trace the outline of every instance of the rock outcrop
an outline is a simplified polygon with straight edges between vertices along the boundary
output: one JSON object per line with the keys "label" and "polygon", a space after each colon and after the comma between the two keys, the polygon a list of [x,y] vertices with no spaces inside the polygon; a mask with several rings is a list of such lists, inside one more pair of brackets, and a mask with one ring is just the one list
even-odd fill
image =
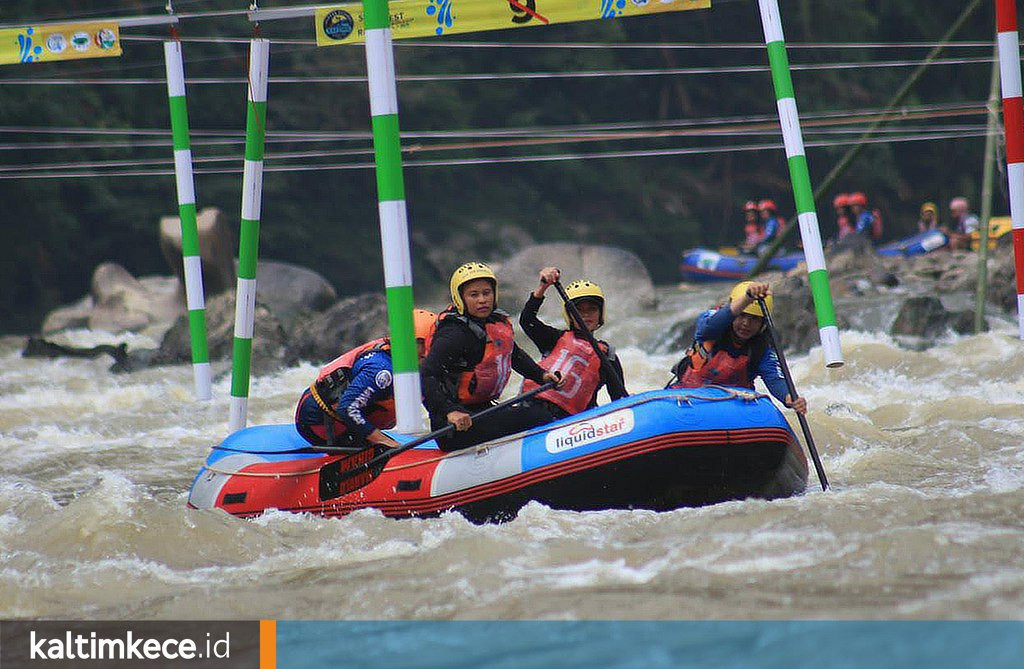
{"label": "rock outcrop", "polygon": [[[551,243],[529,246],[495,267],[500,280],[500,307],[517,314],[530,292],[536,287],[539,270],[546,266],[556,266],[562,271],[562,284],[567,285],[575,279],[588,279],[600,285],[606,297],[607,319],[621,319],[654,307],[656,303],[654,287],[648,271],[640,259],[631,252],[620,248],[569,243]],[[555,290],[549,290],[541,313],[543,320],[556,324],[562,320],[562,302]]]}
{"label": "rock outcrop", "polygon": [[[204,208],[197,213],[197,223],[204,290],[207,299],[235,287],[236,271],[234,261],[237,245],[232,226],[222,211],[216,208]],[[159,223],[159,241],[161,251],[170,268],[178,278],[184,291],[181,226],[179,216],[162,217]]]}

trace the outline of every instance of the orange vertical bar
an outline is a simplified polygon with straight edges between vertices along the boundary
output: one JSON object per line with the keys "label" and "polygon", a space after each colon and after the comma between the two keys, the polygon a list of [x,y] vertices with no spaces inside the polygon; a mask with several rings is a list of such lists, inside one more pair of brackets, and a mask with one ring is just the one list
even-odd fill
{"label": "orange vertical bar", "polygon": [[260,620],[260,669],[276,669],[276,620]]}

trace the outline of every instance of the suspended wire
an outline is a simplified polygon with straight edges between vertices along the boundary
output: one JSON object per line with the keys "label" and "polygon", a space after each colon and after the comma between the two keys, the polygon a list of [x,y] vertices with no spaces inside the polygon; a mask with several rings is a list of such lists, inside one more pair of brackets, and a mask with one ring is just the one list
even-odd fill
{"label": "suspended wire", "polygon": [[[706,146],[643,150],[535,155],[429,160],[415,160],[403,161],[404,168],[529,163],[625,158],[677,156],[683,155],[781,150],[785,147],[780,142],[710,147]],[[38,174],[0,174],[0,179],[64,179],[73,178],[174,176],[174,169],[159,170],[142,170],[99,172],[92,171],[74,172],[67,171]],[[975,132],[946,132],[928,133],[909,136],[881,136],[863,140],[866,144],[895,143],[985,137],[986,129]],[[376,165],[371,161],[357,163],[280,165],[264,165],[264,172],[295,172],[373,169]],[[239,174],[243,171],[241,167],[223,168],[199,168],[194,170],[196,175]],[[848,141],[805,141],[805,146],[815,148],[846,146]]]}
{"label": "suspended wire", "polygon": [[[592,137],[576,136],[526,140],[515,140],[446,144],[416,144],[402,147],[403,153],[410,155],[425,152],[475,150],[489,148],[505,148],[600,141],[630,141],[659,139],[682,136],[707,136],[719,138],[777,135],[777,128],[762,128],[698,133],[654,132]],[[173,157],[152,159],[133,159],[9,165],[0,165],[0,173],[43,171],[62,169],[108,169],[118,167],[147,166],[174,166]],[[883,136],[890,139],[942,132],[951,135],[955,133],[973,136],[986,131],[987,126],[980,124],[957,124],[959,125],[902,127],[888,130]],[[269,164],[290,160],[314,158],[333,158],[343,156],[374,155],[372,146],[359,149],[266,153],[263,159]],[[805,137],[848,135],[858,135],[864,132],[864,127],[826,128],[811,129],[803,133]],[[239,161],[242,155],[235,153],[227,155],[193,157],[193,164],[197,165]]]}
{"label": "suspended wire", "polygon": [[[396,80],[402,82],[498,81],[541,79],[564,79],[669,76],[748,73],[770,73],[769,67],[764,65],[741,65],[688,68],[663,68],[636,70],[606,70],[493,73],[397,75]],[[165,78],[77,78],[29,79],[0,79],[0,85],[58,85],[65,86],[86,85],[90,86],[107,85],[166,85]],[[886,68],[917,66],[924,61],[914,60],[868,61],[841,63],[791,64],[790,70],[797,71],[840,70]],[[317,76],[300,76],[270,77],[269,82],[276,85],[322,83],[366,83],[366,76],[321,75]],[[188,85],[248,84],[245,78],[191,77],[186,80]],[[990,55],[970,58],[938,59],[931,61],[931,65],[991,64],[994,60]]]}
{"label": "suspended wire", "polygon": [[[481,138],[506,137],[582,137],[626,131],[690,128],[761,126],[777,130],[778,122],[775,115],[754,115],[737,117],[715,117],[656,121],[497,128],[418,131],[405,130],[401,134],[402,139]],[[0,126],[0,135],[54,135],[145,136],[163,138],[155,140],[133,140],[118,142],[86,142],[24,143],[0,144],[0,150],[48,150],[129,148],[170,146],[171,131],[160,129],[131,129],[51,127]],[[874,121],[880,118],[891,121],[922,120],[988,113],[984,102],[909,106],[891,112],[884,110],[844,110],[804,113],[802,122],[804,127],[811,128],[830,124]],[[349,141],[368,141],[372,135],[367,131],[320,131],[292,130],[288,131],[268,131],[266,139],[267,144]],[[192,146],[216,146],[244,143],[244,131],[194,130],[190,133]]]}
{"label": "suspended wire", "polygon": [[[649,122],[637,122],[513,128],[413,131],[402,131],[402,140],[468,139],[477,138],[520,138],[599,141],[691,135],[736,136],[758,132],[777,132],[778,124],[776,116],[725,117]],[[171,145],[170,131],[164,130],[4,127],[0,125],[0,135],[7,134],[137,135],[162,137],[157,140],[136,140],[121,142],[88,142],[24,143],[0,144],[0,151],[60,150],[129,148],[166,148]],[[804,115],[803,126],[811,131],[822,126],[874,121],[881,117],[893,121],[924,120],[969,115],[979,116],[988,113],[983,103],[957,104],[925,105],[904,108],[894,112],[879,110],[818,112]],[[343,141],[369,141],[372,135],[368,132],[300,131],[269,132],[266,139],[267,145]],[[203,131],[191,132],[193,147],[240,145],[244,143],[244,131]],[[950,128],[955,127],[930,125],[920,129]]]}

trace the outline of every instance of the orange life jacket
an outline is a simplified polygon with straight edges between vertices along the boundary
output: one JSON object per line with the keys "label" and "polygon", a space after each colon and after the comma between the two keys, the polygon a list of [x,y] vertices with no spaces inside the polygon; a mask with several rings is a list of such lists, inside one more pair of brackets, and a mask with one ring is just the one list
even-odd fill
{"label": "orange life jacket", "polygon": [[[582,412],[589,407],[600,384],[600,359],[588,341],[576,336],[572,331],[566,331],[560,336],[552,350],[538,364],[548,372],[559,372],[566,380],[562,387],[545,391],[536,396],[559,406],[570,415]],[[525,379],[522,387],[523,393],[536,388],[539,384],[529,379]],[[598,342],[603,352],[608,353],[608,345],[603,342]]]}
{"label": "orange life jacket", "polygon": [[[767,341],[762,332],[754,337],[745,344],[738,355],[734,355],[718,342],[714,341],[694,342],[689,353],[676,368],[677,381],[670,386],[676,388],[686,388],[699,387],[709,384],[753,388],[754,374],[752,370],[760,361],[766,350]],[[729,336],[728,332],[723,338]]]}
{"label": "orange life jacket", "polygon": [[482,327],[476,322],[452,310],[447,310],[440,315],[440,319],[453,318],[465,324],[485,342],[483,357],[473,368],[457,373],[454,380],[457,402],[464,404],[482,404],[498,398],[504,390],[511,374],[512,355],[515,344],[513,327],[507,316],[502,312],[495,311]]}
{"label": "orange life jacket", "polygon": [[[336,406],[340,397],[351,381],[351,373],[356,361],[364,354],[376,351],[390,351],[390,338],[384,337],[366,343],[344,353],[321,368],[311,390],[314,399],[323,411],[342,426],[337,429],[345,430],[336,412]],[[373,403],[366,408],[366,418],[378,428],[391,428],[396,424],[396,414],[394,397]]]}

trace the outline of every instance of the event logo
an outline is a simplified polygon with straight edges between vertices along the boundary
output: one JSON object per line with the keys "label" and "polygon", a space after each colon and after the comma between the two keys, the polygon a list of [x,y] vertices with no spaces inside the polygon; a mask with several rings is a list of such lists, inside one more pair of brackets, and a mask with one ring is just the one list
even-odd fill
{"label": "event logo", "polygon": [[91,39],[89,34],[85,32],[75,32],[71,38],[71,46],[77,51],[85,51],[89,49],[91,43]]}
{"label": "event logo", "polygon": [[113,30],[105,28],[98,31],[96,35],[96,42],[99,47],[104,50],[107,50],[115,47],[117,42],[117,36]]}
{"label": "event logo", "polygon": [[354,26],[353,16],[343,9],[339,9],[330,12],[324,16],[322,25],[325,35],[330,38],[336,40],[344,40],[352,33]]}
{"label": "event logo", "polygon": [[46,36],[46,47],[49,52],[57,54],[62,53],[67,49],[68,44],[67,39],[63,33],[54,33]]}
{"label": "event logo", "polygon": [[545,438],[545,446],[547,451],[551,453],[557,453],[631,432],[634,427],[634,415],[632,409],[624,409],[586,421],[569,425],[549,432]]}

